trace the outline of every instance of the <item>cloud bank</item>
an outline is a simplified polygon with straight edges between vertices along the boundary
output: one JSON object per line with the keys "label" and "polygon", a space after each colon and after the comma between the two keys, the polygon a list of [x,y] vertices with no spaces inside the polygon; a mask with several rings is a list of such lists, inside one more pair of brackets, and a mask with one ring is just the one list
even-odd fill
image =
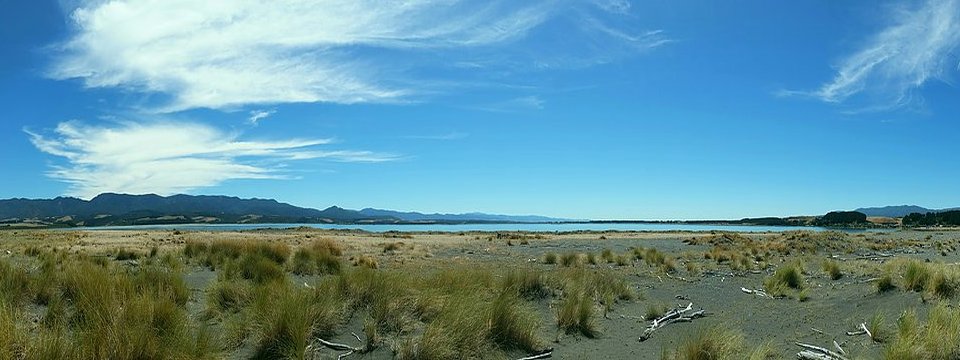
{"label": "cloud bank", "polygon": [[[49,75],[56,79],[80,79],[88,88],[118,87],[148,94],[160,94],[170,97],[158,110],[173,111],[196,108],[224,109],[253,104],[296,103],[304,102],[357,103],[403,101],[421,91],[415,83],[423,79],[408,79],[410,71],[396,60],[409,55],[411,67],[429,61],[435,62],[470,49],[497,48],[496,54],[509,53],[508,47],[546,23],[559,18],[586,18],[560,30],[568,37],[585,32],[604,33],[609,41],[625,42],[631,48],[652,48],[667,42],[657,31],[635,31],[603,19],[622,17],[631,9],[627,1],[547,0],[511,1],[414,0],[406,1],[346,0],[238,0],[125,0],[109,1],[89,0],[69,3],[77,8],[68,10],[75,31],[72,37],[58,47],[59,53]],[[574,58],[584,53],[572,51],[565,54]]]}
{"label": "cloud bank", "polygon": [[931,80],[946,80],[948,74],[958,69],[960,38],[960,0],[928,0],[913,8],[899,8],[891,17],[891,23],[868,40],[862,48],[846,57],[840,62],[836,76],[816,90],[808,94],[827,102],[838,103],[864,98],[873,108],[888,109],[909,104],[916,97],[915,92]]}
{"label": "cloud bank", "polygon": [[27,131],[32,142],[40,151],[66,159],[68,165],[54,167],[47,175],[70,184],[66,194],[88,199],[104,192],[176,194],[199,188],[215,186],[229,180],[244,179],[290,179],[281,170],[284,161],[319,159],[346,162],[378,162],[395,160],[397,156],[366,151],[320,150],[319,146],[331,144],[330,139],[300,139],[277,141],[241,141],[236,134],[230,134],[205,125],[190,123],[123,123],[110,126],[89,126],[76,122],[65,122],[59,124],[50,136]]}

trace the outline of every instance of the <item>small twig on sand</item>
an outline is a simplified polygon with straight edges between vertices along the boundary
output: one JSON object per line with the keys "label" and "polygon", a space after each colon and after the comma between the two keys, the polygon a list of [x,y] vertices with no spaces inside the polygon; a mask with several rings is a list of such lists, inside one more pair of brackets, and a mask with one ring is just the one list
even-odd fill
{"label": "small twig on sand", "polygon": [[833,344],[838,351],[840,355],[846,355],[846,354],[844,350],[836,340],[835,341],[834,339]]}

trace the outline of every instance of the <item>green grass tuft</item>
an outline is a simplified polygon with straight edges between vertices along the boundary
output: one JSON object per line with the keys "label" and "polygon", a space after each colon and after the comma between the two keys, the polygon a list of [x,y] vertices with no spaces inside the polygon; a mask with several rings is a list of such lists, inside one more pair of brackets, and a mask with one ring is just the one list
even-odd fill
{"label": "green grass tuft", "polygon": [[838,262],[834,260],[824,260],[822,265],[823,271],[827,274],[829,278],[833,280],[837,280],[843,277],[843,273]]}

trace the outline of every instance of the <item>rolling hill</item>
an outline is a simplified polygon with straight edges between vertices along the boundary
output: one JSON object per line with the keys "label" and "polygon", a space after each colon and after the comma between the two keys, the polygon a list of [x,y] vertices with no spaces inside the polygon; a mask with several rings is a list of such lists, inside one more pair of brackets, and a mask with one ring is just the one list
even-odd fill
{"label": "rolling hill", "polygon": [[548,222],[562,220],[536,216],[515,216],[478,213],[460,214],[427,214],[374,209],[366,209],[359,211],[332,206],[323,210],[299,207],[269,199],[242,199],[237,197],[178,195],[169,196],[104,193],[88,201],[76,198],[62,197],[51,199],[16,199],[0,200],[0,224],[27,223],[55,226],[90,226],[194,223],[339,223],[343,224],[376,223],[442,223],[495,222]]}

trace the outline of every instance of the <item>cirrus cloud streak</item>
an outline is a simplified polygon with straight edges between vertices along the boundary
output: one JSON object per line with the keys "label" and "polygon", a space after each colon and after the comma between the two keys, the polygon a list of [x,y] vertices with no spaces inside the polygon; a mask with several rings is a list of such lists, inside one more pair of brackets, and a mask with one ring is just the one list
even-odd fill
{"label": "cirrus cloud streak", "polygon": [[111,126],[88,126],[78,122],[62,122],[48,135],[25,130],[33,143],[40,151],[66,159],[66,164],[54,165],[47,175],[70,184],[66,194],[84,198],[91,198],[103,192],[175,194],[218,185],[228,180],[247,179],[292,179],[290,175],[281,171],[285,161],[316,159],[343,162],[379,162],[397,160],[398,156],[367,151],[343,150],[319,150],[321,146],[331,144],[330,139],[298,139],[278,141],[247,141],[239,139],[239,135],[227,133],[206,125],[180,122],[122,123]]}
{"label": "cirrus cloud streak", "polygon": [[868,40],[860,49],[844,58],[840,63],[835,77],[815,91],[807,92],[788,91],[783,94],[806,94],[830,103],[865,102],[868,108],[875,110],[889,110],[907,105],[918,98],[917,91],[931,80],[947,80],[949,73],[957,69],[957,63],[960,56],[957,51],[960,41],[960,0],[928,0],[913,8],[898,8],[891,17],[891,23]]}
{"label": "cirrus cloud streak", "polygon": [[[565,34],[601,31],[611,43],[629,43],[629,47],[653,48],[668,41],[658,32],[638,31],[605,23],[603,19],[621,19],[630,7],[626,1],[569,0],[491,1],[441,0],[382,1],[370,0],[244,0],[119,0],[113,1],[81,0],[69,11],[74,29],[70,39],[56,47],[59,51],[49,74],[54,79],[78,79],[91,88],[123,88],[146,94],[160,94],[170,97],[155,109],[164,112],[198,108],[226,109],[260,104],[325,102],[341,104],[399,102],[428,91],[422,84],[445,79],[409,78],[410,67],[436,67],[443,58],[451,59],[474,50],[504,54],[527,52],[526,45],[511,47],[551,19],[581,18],[590,13],[590,21],[567,21]],[[580,50],[551,49],[552,54],[583,56]],[[591,52],[602,52],[605,46],[598,46]],[[544,63],[552,63],[551,59],[537,59]],[[425,58],[436,60],[425,65]]]}

